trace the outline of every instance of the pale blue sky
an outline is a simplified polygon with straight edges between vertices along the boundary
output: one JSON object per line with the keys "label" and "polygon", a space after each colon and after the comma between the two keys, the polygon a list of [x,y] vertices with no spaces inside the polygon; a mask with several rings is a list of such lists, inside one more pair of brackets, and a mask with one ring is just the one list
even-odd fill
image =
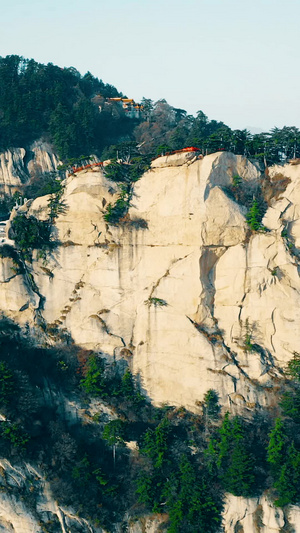
{"label": "pale blue sky", "polygon": [[275,126],[294,125],[300,128],[300,107],[298,103],[300,90],[300,74],[298,62],[300,43],[300,0],[115,0],[21,0],[0,0],[1,14],[0,55],[16,54],[45,63],[51,62],[60,66],[74,66],[83,74],[88,70],[105,82],[113,84],[124,93],[138,101],[144,96],[153,99],[166,98],[171,105],[185,109],[193,115],[200,109],[211,119],[222,120],[233,128],[258,127],[267,130]]}

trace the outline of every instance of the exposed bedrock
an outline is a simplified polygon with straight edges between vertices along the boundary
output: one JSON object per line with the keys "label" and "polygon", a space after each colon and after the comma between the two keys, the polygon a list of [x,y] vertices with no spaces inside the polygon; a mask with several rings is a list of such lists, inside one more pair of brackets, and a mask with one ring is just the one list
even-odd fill
{"label": "exposed bedrock", "polygon": [[[242,187],[256,191],[260,177],[258,169],[243,157],[225,153],[216,153],[199,160],[189,156],[176,155],[157,159],[150,170],[136,183],[128,220],[119,226],[108,225],[103,218],[107,204],[115,201],[118,195],[116,184],[107,180],[99,168],[82,171],[66,180],[64,199],[66,209],[56,220],[52,236],[61,243],[46,261],[36,256],[32,266],[28,265],[36,285],[30,287],[22,275],[9,276],[9,271],[1,284],[3,311],[19,322],[34,327],[41,319],[58,329],[68,331],[75,342],[85,347],[100,351],[110,357],[131,353],[130,363],[134,372],[139,373],[144,388],[155,403],[166,402],[196,409],[196,403],[209,388],[217,389],[224,405],[248,407],[267,403],[273,378],[299,345],[295,324],[299,313],[299,289],[297,259],[281,235],[282,229],[288,222],[295,247],[297,236],[297,187],[298,173],[294,175],[283,196],[272,203],[264,219],[269,231],[251,235],[245,217],[247,211],[227,194],[234,175],[242,177]],[[41,197],[20,209],[41,218],[47,218],[48,197]],[[253,341],[259,348],[250,354],[244,347],[245,328],[249,329]],[[2,258],[3,265],[11,260]]]}

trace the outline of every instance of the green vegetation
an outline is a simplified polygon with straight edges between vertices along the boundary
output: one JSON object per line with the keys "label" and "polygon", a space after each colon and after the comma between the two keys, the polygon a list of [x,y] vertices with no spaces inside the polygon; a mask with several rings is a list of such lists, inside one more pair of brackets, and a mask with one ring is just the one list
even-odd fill
{"label": "green vegetation", "polygon": [[234,176],[233,174],[232,180],[232,184],[233,188],[234,188],[238,189],[242,182],[242,178],[237,174],[235,174]]}
{"label": "green vegetation", "polygon": [[0,406],[7,405],[9,402],[14,391],[14,387],[15,385],[13,375],[7,364],[3,360],[0,363]]}
{"label": "green vegetation", "polygon": [[300,353],[295,352],[292,360],[288,364],[286,371],[286,375],[290,380],[289,385],[289,389],[284,391],[283,395],[282,395],[280,404],[284,415],[292,419],[295,423],[300,424]]}
{"label": "green vegetation", "polygon": [[168,533],[203,531],[212,533],[218,530],[221,524],[220,516],[221,502],[220,498],[213,492],[210,485],[211,481],[208,475],[199,476],[199,466],[195,464],[190,456],[182,455],[179,463],[179,467],[165,487],[166,499],[170,522]]}
{"label": "green vegetation", "polygon": [[104,359],[100,358],[93,354],[88,360],[85,367],[84,373],[84,377],[80,383],[82,388],[86,394],[93,396],[98,396],[105,397],[106,395],[105,388],[106,390],[106,383],[104,375],[105,365]]}
{"label": "green vegetation", "polygon": [[[134,157],[137,144],[139,154],[154,156],[188,146],[196,146],[204,154],[222,150],[244,155],[264,165],[285,162],[287,159],[300,156],[300,131],[295,127],[274,128],[271,132],[252,135],[246,130],[232,130],[221,121],[211,120],[200,110],[195,117],[188,115],[185,110],[172,107],[163,99],[154,102],[148,98],[142,98],[143,111],[138,119],[130,119],[119,104],[111,102],[105,106],[105,99],[123,96],[116,88],[98,79],[88,72],[83,76],[74,68],[61,68],[50,63],[46,65],[15,55],[0,57],[0,149],[15,146],[27,147],[32,141],[43,138],[51,142],[63,160],[83,160],[82,153],[86,154],[85,158],[94,153],[103,159],[124,159],[130,151],[130,158]],[[239,178],[233,175],[233,186],[239,189]]]}
{"label": "green vegetation", "polygon": [[159,307],[164,307],[168,305],[166,301],[160,298],[154,297],[149,297],[144,303],[150,307],[150,306]]}
{"label": "green vegetation", "polygon": [[292,441],[288,435],[283,420],[279,418],[275,421],[275,426],[270,435],[267,459],[270,464],[274,480],[274,486],[277,491],[278,498],[274,503],[280,507],[290,503],[295,504],[300,501],[300,450],[296,448],[294,438]]}
{"label": "green vegetation", "polygon": [[24,450],[29,440],[29,435],[25,433],[18,423],[14,423],[7,422],[2,424],[1,433],[3,438],[9,441],[13,448],[17,448],[19,451]]}
{"label": "green vegetation", "polygon": [[289,362],[287,366],[286,373],[290,378],[294,380],[300,384],[300,354],[296,352],[294,352],[293,360],[289,361]]}
{"label": "green vegetation", "polygon": [[114,466],[115,468],[116,456],[116,446],[119,445],[124,444],[125,429],[125,425],[123,421],[119,419],[113,420],[104,426],[102,437],[113,449],[113,456]]}
{"label": "green vegetation", "polygon": [[261,223],[261,221],[264,213],[263,212],[259,205],[258,200],[254,198],[248,212],[247,217],[247,222],[249,226],[252,231],[257,231],[265,229]]}
{"label": "green vegetation", "polygon": [[[40,466],[48,480],[55,497],[60,505],[71,506],[78,513],[100,527],[107,529],[122,521],[129,509],[134,509],[135,517],[150,512],[158,513],[166,512],[169,518],[165,530],[169,533],[220,532],[224,490],[241,497],[258,496],[265,489],[272,489],[277,506],[300,502],[300,441],[299,436],[300,414],[299,403],[294,403],[292,411],[282,399],[280,417],[277,409],[257,412],[245,419],[227,413],[221,417],[218,395],[213,389],[207,390],[202,403],[202,413],[192,414],[182,408],[166,407],[156,408],[143,396],[138,381],[123,361],[110,361],[99,354],[85,351],[71,344],[45,348],[33,346],[29,338],[23,338],[14,323],[3,319],[0,323],[0,393],[1,413],[7,418],[0,423],[0,448],[2,456],[14,461],[18,459],[34,463],[38,456]],[[45,387],[86,406],[92,398],[105,406],[86,424],[85,418],[70,421],[45,392]],[[299,355],[295,354],[287,369],[287,381],[282,393],[293,395],[298,389],[300,381]],[[127,441],[137,441],[137,450],[131,453],[126,445]],[[114,412],[113,417],[106,415],[110,411]]]}
{"label": "green vegetation", "polygon": [[146,157],[136,156],[129,160],[130,152],[129,153],[127,162],[119,162],[115,160],[105,167],[104,172],[107,178],[117,184],[119,192],[119,196],[114,205],[109,203],[103,218],[110,224],[117,224],[127,214],[132,198],[133,191],[132,189],[133,183],[137,182],[150,165],[150,159]]}
{"label": "green vegetation", "polygon": [[124,135],[124,129],[130,130],[131,122],[123,116],[118,119],[106,113],[99,113],[99,109],[92,101],[93,96],[100,93],[103,97],[116,97],[120,94],[114,87],[104,83],[88,73],[82,76],[73,68],[61,68],[52,64],[43,65],[32,60],[27,60],[16,55],[0,58],[0,107],[1,111],[0,128],[1,149],[10,146],[26,146],[31,142],[43,136],[50,138],[62,158],[81,156],[82,152],[90,154],[94,150],[103,148],[108,139],[112,140],[120,135]]}
{"label": "green vegetation", "polygon": [[219,439],[216,448],[216,459],[223,485],[226,490],[237,496],[252,496],[255,492],[255,477],[253,473],[253,465],[254,459],[247,445],[247,435],[241,419],[235,417],[231,420],[227,412],[219,431]]}
{"label": "green vegetation", "polygon": [[244,328],[243,345],[245,351],[248,352],[254,351],[254,343],[253,345],[252,340],[253,330],[252,332],[253,327],[250,326],[249,319],[247,318],[244,324]]}
{"label": "green vegetation", "polygon": [[30,260],[32,249],[48,249],[50,245],[51,227],[49,221],[45,221],[39,220],[33,216],[27,216],[24,214],[17,214],[13,220],[11,227],[16,246],[22,253],[25,259]]}
{"label": "green vegetation", "polygon": [[129,369],[126,369],[123,375],[112,371],[109,364],[103,357],[92,354],[84,363],[81,370],[82,378],[80,382],[80,387],[86,395],[94,397],[108,398],[112,397],[117,398],[122,398],[134,407],[141,407],[145,400],[145,398],[141,395],[137,381],[132,375]]}
{"label": "green vegetation", "polygon": [[[171,533],[201,531],[203,527],[208,532],[218,531],[221,522],[220,517],[220,512],[222,508],[222,497],[209,473],[197,455],[197,461],[191,455],[188,443],[181,439],[175,429],[172,421],[165,417],[154,429],[148,429],[140,446],[141,452],[147,459],[145,470],[139,475],[137,492],[139,496],[139,501],[145,504],[148,509],[154,512],[162,512],[162,507],[169,512],[169,526],[167,531]],[[186,429],[185,424],[181,424],[181,430]]]}
{"label": "green vegetation", "polygon": [[55,247],[55,242],[51,240],[52,225],[56,217],[65,211],[66,207],[64,203],[61,199],[63,192],[63,188],[61,182],[55,178],[49,184],[48,190],[52,191],[48,200],[48,209],[49,211],[47,220],[40,220],[33,216],[23,213],[19,213],[12,219],[11,228],[12,236],[15,242],[16,247],[19,251],[23,259],[30,261],[32,258],[32,251],[38,248],[41,257],[46,257],[47,252]]}
{"label": "green vegetation", "polygon": [[55,195],[62,191],[62,180],[59,172],[49,172],[38,175],[31,179],[29,183],[24,186],[23,193],[23,197],[34,199],[38,197],[50,194]]}
{"label": "green vegetation", "polygon": [[221,408],[219,404],[219,398],[218,393],[214,390],[210,388],[204,396],[203,407],[203,412],[205,416],[213,420],[219,419],[218,418],[220,414]]}
{"label": "green vegetation", "polygon": [[109,223],[113,225],[118,224],[121,219],[124,218],[127,213],[130,206],[130,201],[132,196],[130,191],[126,188],[120,190],[121,191],[118,198],[114,204],[109,203],[107,206],[106,211],[104,215],[104,220]]}

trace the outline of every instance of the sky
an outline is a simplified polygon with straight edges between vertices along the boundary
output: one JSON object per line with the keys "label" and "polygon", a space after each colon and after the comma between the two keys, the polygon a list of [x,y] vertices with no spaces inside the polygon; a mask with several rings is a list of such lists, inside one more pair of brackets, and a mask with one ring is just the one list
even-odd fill
{"label": "sky", "polygon": [[80,0],[0,0],[1,14],[0,56],[15,54],[44,63],[50,62],[63,67],[75,67],[82,75],[88,71],[139,102],[143,96],[155,101],[164,97],[171,105],[194,115],[200,109],[211,119],[220,120],[234,129],[255,128],[266,131],[274,127],[293,126],[300,127],[300,70],[297,62],[300,46],[300,0]]}

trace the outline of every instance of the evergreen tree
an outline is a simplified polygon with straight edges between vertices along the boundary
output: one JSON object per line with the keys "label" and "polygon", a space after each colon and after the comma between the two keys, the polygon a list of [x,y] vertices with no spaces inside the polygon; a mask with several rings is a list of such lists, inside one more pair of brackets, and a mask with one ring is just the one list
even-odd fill
{"label": "evergreen tree", "polygon": [[105,369],[105,363],[103,359],[93,354],[88,360],[86,367],[84,371],[85,374],[83,378],[80,383],[83,390],[88,394],[94,396],[98,396],[103,397],[107,396],[106,388]]}
{"label": "evergreen tree", "polygon": [[300,354],[296,352],[294,352],[294,356],[293,357],[289,362],[287,368],[286,373],[290,378],[295,380],[296,381],[300,382]]}
{"label": "evergreen tree", "polygon": [[221,522],[220,518],[221,500],[213,494],[209,485],[209,481],[205,479],[205,475],[199,475],[190,458],[186,455],[182,455],[178,470],[165,485],[164,494],[167,500],[166,502],[170,520],[170,526],[167,533],[184,533],[198,531],[204,531],[208,533],[214,533],[218,528]]}
{"label": "evergreen tree", "polygon": [[116,448],[117,444],[121,444],[124,443],[124,433],[125,429],[123,420],[117,419],[111,421],[104,426],[103,434],[102,435],[103,439],[107,441],[110,446],[111,444],[113,451],[113,457],[114,465],[115,467],[116,453]]}
{"label": "evergreen tree", "polygon": [[247,221],[249,226],[251,230],[256,231],[257,231],[262,228],[261,221],[261,213],[258,202],[256,198],[254,198],[247,215]]}
{"label": "evergreen tree", "polygon": [[274,484],[274,486],[277,490],[279,497],[274,504],[281,507],[289,503],[295,504],[300,501],[300,452],[296,450],[294,443],[293,441],[289,446],[282,466],[278,475],[278,477]]}
{"label": "evergreen tree", "polygon": [[246,434],[243,427],[241,419],[235,417],[231,420],[228,413],[226,413],[221,427],[219,431],[220,439],[216,452],[218,457],[217,461],[217,465],[219,469],[219,473],[224,489],[238,496],[249,496],[253,493],[255,486],[255,478],[253,466],[254,464],[254,459],[248,448]]}
{"label": "evergreen tree", "polygon": [[298,386],[295,390],[291,391],[287,391],[284,393],[280,402],[280,406],[282,410],[283,415],[291,418],[295,423],[300,424],[300,387]]}
{"label": "evergreen tree", "polygon": [[13,375],[6,362],[2,361],[0,363],[0,407],[3,408],[3,406],[7,405],[11,396],[13,393],[15,385],[15,381]]}
{"label": "evergreen tree", "polygon": [[204,396],[203,411],[205,416],[212,419],[217,419],[220,413],[221,408],[219,404],[219,398],[218,394],[215,390],[211,389],[210,388]]}
{"label": "evergreen tree", "polygon": [[155,468],[160,468],[166,458],[168,450],[168,438],[170,430],[170,423],[165,417],[160,423],[154,430],[148,429],[145,434],[144,441],[141,449],[143,453],[151,459]]}
{"label": "evergreen tree", "polygon": [[122,393],[127,399],[131,399],[134,400],[135,396],[135,385],[133,377],[129,369],[127,369],[121,381],[121,389]]}
{"label": "evergreen tree", "polygon": [[254,486],[255,484],[255,477],[253,473],[254,462],[254,458],[249,454],[244,445],[240,445],[238,440],[236,441],[231,452],[229,464],[222,477],[225,490],[226,490],[237,496],[245,496],[245,497],[253,495]]}
{"label": "evergreen tree", "polygon": [[270,434],[268,447],[267,450],[267,460],[271,467],[274,476],[277,478],[280,473],[282,467],[284,463],[285,456],[287,445],[287,437],[285,433],[284,426],[283,422],[281,418],[277,418],[275,422],[275,426]]}

